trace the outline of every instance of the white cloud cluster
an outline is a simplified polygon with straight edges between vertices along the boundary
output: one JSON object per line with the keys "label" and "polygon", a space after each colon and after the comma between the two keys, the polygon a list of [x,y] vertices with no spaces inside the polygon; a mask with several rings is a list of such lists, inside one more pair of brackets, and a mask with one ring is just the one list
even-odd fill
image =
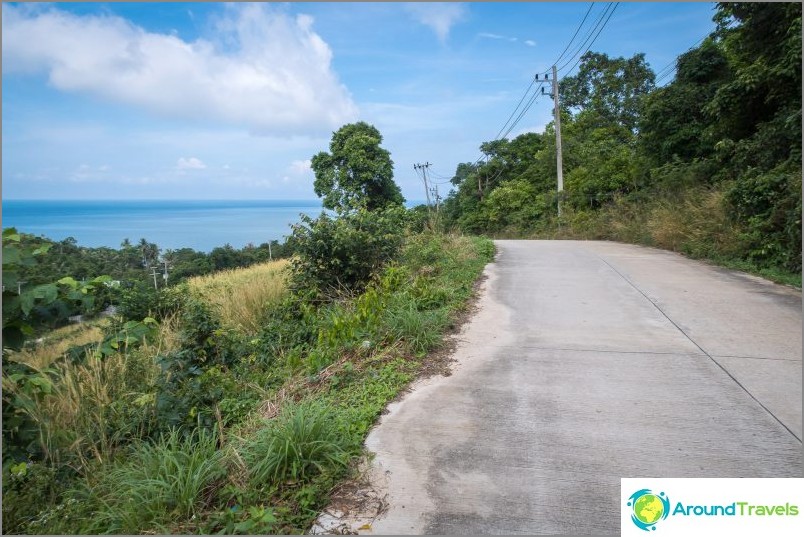
{"label": "white cloud cluster", "polygon": [[[520,40],[516,37],[511,37],[493,33],[487,32],[482,32],[478,34],[478,37],[497,40],[503,40],[511,42],[516,42]],[[527,39],[522,42],[527,46],[532,47],[536,46],[536,42],[530,39]]]}
{"label": "white cloud cluster", "polygon": [[441,42],[445,42],[453,25],[462,20],[466,13],[464,5],[460,3],[446,2],[421,2],[407,4],[408,11],[421,23],[428,26],[434,31]]}
{"label": "white cloud cluster", "polygon": [[214,40],[200,39],[188,43],[174,35],[150,32],[116,16],[100,15],[77,16],[56,8],[5,4],[2,8],[2,51],[4,72],[46,72],[53,86],[61,90],[94,94],[110,100],[138,106],[166,117],[220,122],[247,127],[258,134],[287,135],[320,133],[357,118],[357,108],[347,90],[339,81],[331,66],[332,50],[312,29],[313,19],[305,15],[291,16],[267,4],[232,5],[218,23],[218,35]]}
{"label": "white cloud cluster", "polygon": [[305,160],[296,160],[292,161],[288,169],[293,173],[297,175],[302,175],[312,171],[311,168],[311,159]]}
{"label": "white cloud cluster", "polygon": [[180,157],[177,162],[176,166],[177,170],[197,170],[204,169],[208,166],[199,159],[195,157],[183,158],[185,157]]}

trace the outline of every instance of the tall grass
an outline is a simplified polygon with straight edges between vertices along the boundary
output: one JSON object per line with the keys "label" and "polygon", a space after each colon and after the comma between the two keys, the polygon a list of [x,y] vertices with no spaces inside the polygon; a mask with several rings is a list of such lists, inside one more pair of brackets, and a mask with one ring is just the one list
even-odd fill
{"label": "tall grass", "polygon": [[[37,396],[27,392],[22,384],[4,383],[3,388],[19,399],[21,408],[33,421],[39,430],[39,443],[46,459],[55,464],[64,463],[84,471],[93,462],[104,462],[112,458],[117,448],[128,441],[144,436],[152,425],[155,384],[160,371],[153,357],[162,352],[168,352],[177,346],[177,327],[175,318],[167,318],[160,325],[155,340],[146,342],[138,349],[119,354],[114,354],[101,359],[95,356],[92,348],[88,349],[84,360],[79,363],[65,361],[54,364],[47,360],[41,362],[44,366],[28,363],[46,379],[50,377],[46,394]],[[56,350],[78,344],[95,330],[84,330],[63,339]],[[47,345],[35,352],[45,356]]]}
{"label": "tall grass", "polygon": [[39,429],[39,442],[46,458],[54,463],[70,464],[80,470],[86,469],[93,462],[104,462],[110,459],[121,444],[144,435],[149,428],[153,410],[153,389],[159,370],[149,352],[137,351],[127,354],[119,354],[100,359],[89,355],[83,364],[62,363],[53,368],[58,380],[50,384],[50,393],[36,400],[22,392],[15,395],[28,400],[24,407]]}
{"label": "tall grass", "polygon": [[208,304],[223,326],[237,330],[248,335],[256,334],[259,330],[267,308],[278,302],[285,296],[287,289],[286,285],[288,260],[273,261],[241,269],[228,270],[209,275],[193,278],[188,281],[191,294]]}
{"label": "tall grass", "polygon": [[13,354],[13,361],[26,364],[35,369],[44,369],[67,352],[71,347],[100,342],[103,338],[102,328],[104,323],[93,322],[69,325],[49,332],[40,342],[35,342],[19,352]]}
{"label": "tall grass", "polygon": [[332,409],[317,401],[286,405],[279,416],[265,425],[243,448],[243,458],[249,470],[251,482],[256,486],[268,485],[272,484],[277,485],[306,478],[315,474],[344,468],[357,447],[354,439],[339,428]]}
{"label": "tall grass", "polygon": [[209,499],[216,483],[225,476],[224,453],[218,449],[218,439],[215,434],[198,429],[192,436],[186,437],[175,430],[154,444],[142,443],[126,461],[115,465],[107,472],[103,474],[91,493],[90,501],[99,507],[86,528],[91,533],[111,533],[136,534],[148,530],[164,530],[166,525],[189,519],[198,513]]}

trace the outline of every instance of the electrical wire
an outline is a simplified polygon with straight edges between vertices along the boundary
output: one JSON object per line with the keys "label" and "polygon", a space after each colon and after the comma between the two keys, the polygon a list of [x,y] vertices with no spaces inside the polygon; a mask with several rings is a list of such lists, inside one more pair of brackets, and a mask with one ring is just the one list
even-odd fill
{"label": "electrical wire", "polygon": [[578,66],[583,57],[591,48],[606,26],[616,10],[619,5],[619,2],[615,2],[610,11],[607,18],[600,28],[597,33],[589,44],[586,49],[578,58],[574,65],[566,72],[564,76],[572,72],[575,67]]}
{"label": "electrical wire", "polygon": [[516,113],[520,106],[527,96],[530,90],[533,86],[535,84],[536,78],[533,78],[529,86],[528,86],[519,102],[500,130],[495,137],[495,140],[500,138],[500,134],[506,127],[511,120],[511,119]]}
{"label": "electrical wire", "polygon": [[557,59],[553,63],[553,65],[556,65],[563,59],[564,55],[567,51],[585,22],[594,5],[594,2],[590,2],[590,5],[587,11],[578,27],[570,40],[565,48]]}
{"label": "electrical wire", "polygon": [[593,27],[589,31],[581,44],[576,48],[574,50],[567,61],[563,63],[560,67],[557,67],[558,70],[562,70],[582,55],[583,54],[579,52],[584,49],[584,48],[601,25],[603,21],[611,9],[614,2],[609,2],[605,7],[598,17]]}
{"label": "electrical wire", "polygon": [[[675,59],[656,72],[655,79],[655,84],[657,84],[671,75],[675,73],[677,67],[678,57],[675,58]],[[698,40],[682,53],[679,56],[691,51],[705,40],[711,34],[707,34]]]}

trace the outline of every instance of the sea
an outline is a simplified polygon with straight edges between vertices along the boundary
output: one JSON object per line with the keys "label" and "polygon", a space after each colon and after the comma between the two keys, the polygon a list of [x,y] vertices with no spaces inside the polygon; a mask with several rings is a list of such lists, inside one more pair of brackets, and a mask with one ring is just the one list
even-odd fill
{"label": "sea", "polygon": [[290,225],[299,222],[302,213],[316,218],[323,210],[320,200],[183,201],[165,200],[86,201],[2,200],[2,228],[14,227],[20,232],[43,236],[58,241],[72,236],[80,246],[118,248],[126,237],[134,244],[143,238],[163,249],[192,248],[199,251],[208,252],[218,246],[229,244],[236,248],[277,240],[281,242],[291,233]]}

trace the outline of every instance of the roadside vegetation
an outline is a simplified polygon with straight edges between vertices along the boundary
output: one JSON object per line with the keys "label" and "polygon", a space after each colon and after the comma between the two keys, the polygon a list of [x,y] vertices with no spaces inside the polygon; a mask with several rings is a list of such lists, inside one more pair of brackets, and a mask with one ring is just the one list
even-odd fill
{"label": "roadside vegetation", "polygon": [[[494,252],[491,240],[423,230],[421,219],[401,206],[403,200],[390,175],[390,160],[380,147],[381,137],[374,127],[362,123],[346,126],[333,136],[333,153],[345,136],[351,149],[332,157],[316,157],[316,176],[329,175],[315,186],[336,214],[302,219],[293,230],[294,258],[190,279],[162,290],[157,303],[143,312],[146,300],[118,310],[118,314],[87,330],[68,328],[44,334],[41,344],[30,341],[43,330],[38,312],[55,307],[70,310],[80,306],[74,301],[105,288],[106,277],[72,288],[68,281],[17,293],[13,279],[53,253],[11,230],[4,231],[4,248],[3,275],[8,291],[4,296],[3,404],[3,530],[7,533],[51,534],[98,533],[304,533],[324,506],[333,487],[353,473],[366,434],[383,410],[417,376],[438,368],[428,358],[465,312],[479,274]],[[368,167],[360,154],[370,150],[381,157]],[[382,189],[368,190],[378,172],[387,182]],[[46,350],[51,353],[42,359],[23,358]],[[15,299],[26,308],[12,310]]]}
{"label": "roadside vegetation", "polygon": [[714,19],[718,29],[676,60],[676,77],[662,87],[657,86],[656,75],[640,53],[630,58],[614,58],[590,51],[581,58],[579,72],[560,81],[564,184],[561,219],[557,214],[555,130],[552,122],[543,134],[529,133],[480,145],[485,162],[459,164],[452,180],[454,187],[442,210],[447,227],[469,233],[485,233],[495,237],[605,239],[659,247],[761,275],[779,282],[801,286],[801,3],[717,3]]}

